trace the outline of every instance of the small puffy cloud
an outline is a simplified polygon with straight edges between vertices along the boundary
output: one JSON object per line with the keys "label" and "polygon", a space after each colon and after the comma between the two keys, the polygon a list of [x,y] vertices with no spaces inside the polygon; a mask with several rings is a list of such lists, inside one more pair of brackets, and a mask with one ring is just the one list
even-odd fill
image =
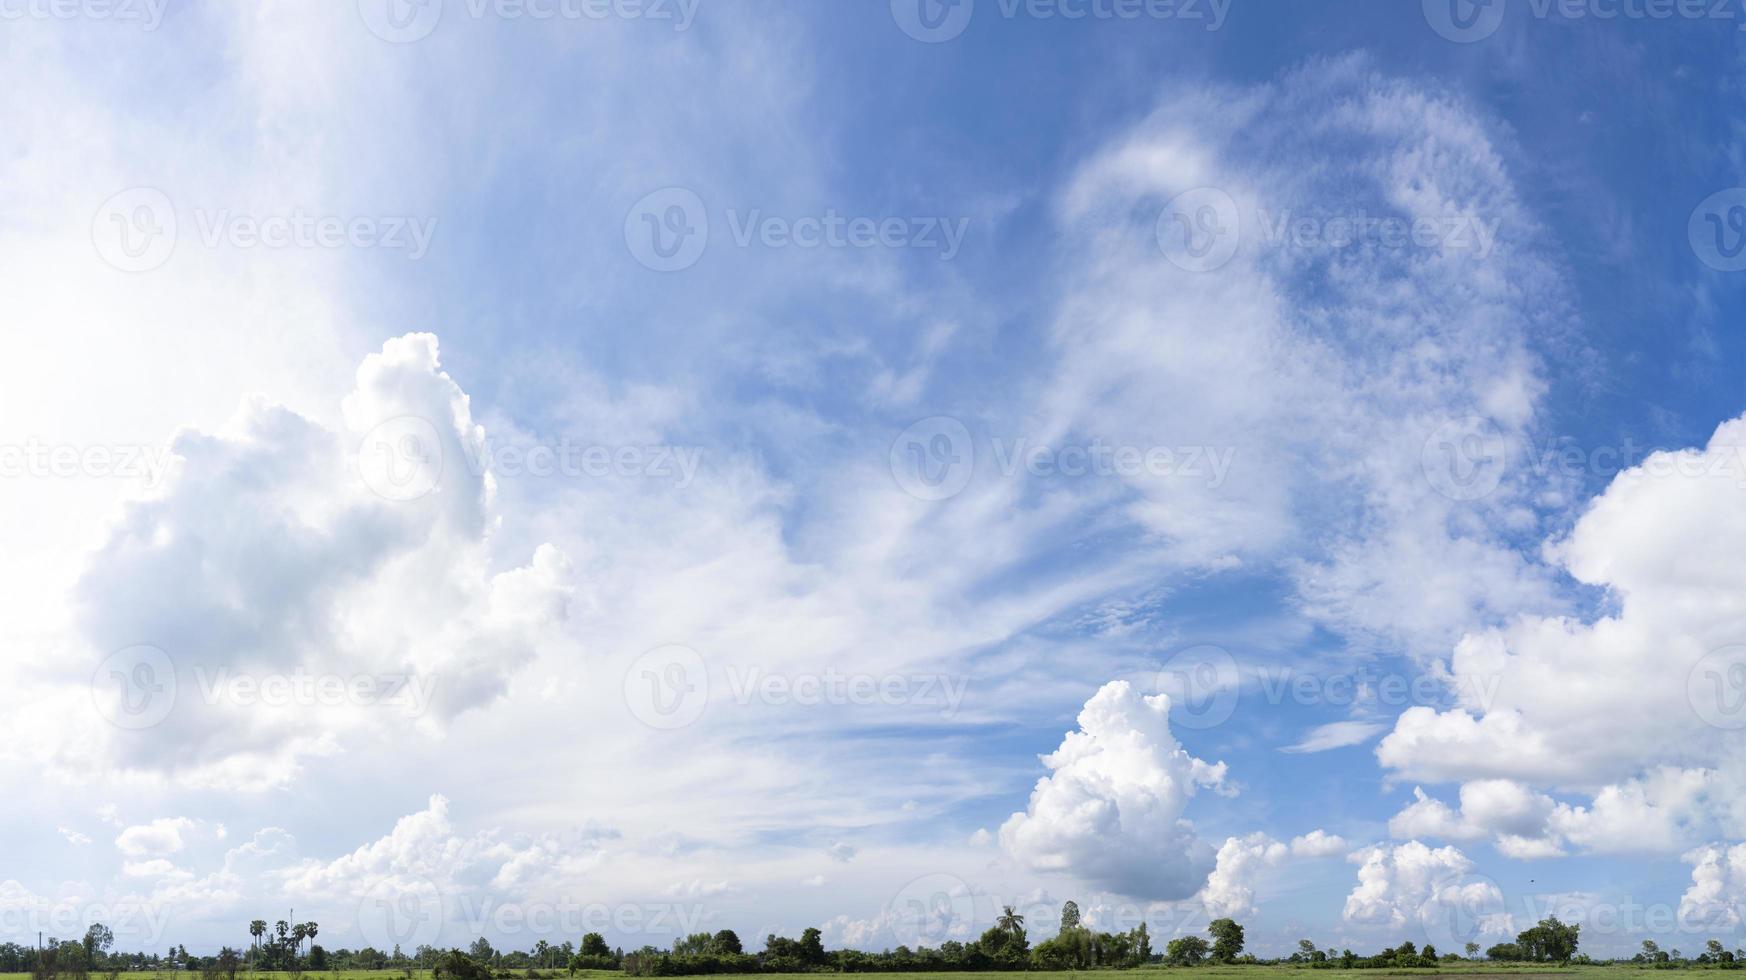
{"label": "small puffy cloud", "polygon": [[1346,852],[1349,846],[1346,840],[1338,835],[1329,834],[1321,829],[1316,829],[1307,834],[1293,838],[1290,846],[1293,857],[1317,858],[1337,856]]}
{"label": "small puffy cloud", "polygon": [[[431,913],[458,914],[469,904],[519,902],[538,896],[555,896],[595,872],[604,855],[598,833],[573,838],[510,836],[497,829],[461,834],[451,822],[449,800],[434,793],[423,810],[401,817],[387,834],[331,861],[302,860],[271,873],[281,890],[308,907],[355,907],[366,898],[421,903],[441,895],[441,902],[429,905]],[[682,892],[694,887],[699,895],[712,892],[717,883],[695,882],[678,886]],[[265,843],[275,852],[290,842],[273,835]]]}
{"label": "small puffy cloud", "polygon": [[801,885],[807,887],[823,887],[827,882],[827,878],[821,874],[817,874],[800,880]]}
{"label": "small puffy cloud", "polygon": [[664,896],[675,898],[696,899],[721,895],[734,890],[727,880],[711,881],[694,880],[676,883],[670,886],[663,892]]}
{"label": "small puffy cloud", "polygon": [[1692,876],[1693,884],[1682,896],[1678,912],[1681,922],[1722,930],[1733,930],[1743,922],[1742,910],[1746,908],[1746,843],[1730,845],[1710,845],[1694,849],[1684,855],[1684,860],[1693,865]]}
{"label": "small puffy cloud", "polygon": [[1344,854],[1349,846],[1342,837],[1316,829],[1285,844],[1259,832],[1241,838],[1229,837],[1217,851],[1215,867],[1198,896],[1211,917],[1253,914],[1256,887],[1265,872],[1282,866],[1294,859],[1323,858]]}
{"label": "small puffy cloud", "polygon": [[1225,789],[1226,767],[1189,756],[1168,729],[1169,696],[1141,696],[1126,680],[1107,683],[1085,705],[1078,717],[1078,730],[1068,733],[1057,750],[1040,758],[1051,774],[1038,780],[1025,811],[1013,814],[999,829],[1000,844],[1013,859],[1035,871],[1070,873],[1126,896],[1165,900],[1184,898],[1197,892],[1216,865],[1212,847],[1197,837],[1182,813],[1199,788]]}
{"label": "small puffy cloud", "polygon": [[1440,800],[1429,796],[1418,786],[1412,791],[1416,800],[1390,819],[1388,829],[1391,836],[1401,839],[1424,837],[1438,839],[1473,839],[1483,835],[1483,831],[1466,822],[1457,811]]}
{"label": "small puffy cloud", "polygon": [[968,841],[972,846],[981,847],[993,843],[995,839],[993,834],[986,828],[979,828],[969,836]]}
{"label": "small puffy cloud", "polygon": [[826,849],[826,853],[834,860],[842,863],[846,863],[852,860],[858,852],[857,848],[845,842],[833,841]]}
{"label": "small puffy cloud", "polygon": [[1601,788],[1588,807],[1559,804],[1548,819],[1552,832],[1584,850],[1601,853],[1670,852],[1684,847],[1706,822],[1710,794],[1716,790],[1719,781],[1714,771],[1660,766],[1641,778]]}
{"label": "small puffy cloud", "polygon": [[81,832],[65,827],[60,827],[56,829],[66,840],[70,844],[77,846],[87,845],[91,843],[91,838],[87,835]]}
{"label": "small puffy cloud", "polygon": [[1591,853],[1678,852],[1706,823],[1705,807],[1720,783],[1713,771],[1660,767],[1641,778],[1601,787],[1587,806],[1561,802],[1513,780],[1473,780],[1461,785],[1458,810],[1414,787],[1415,800],[1389,820],[1389,831],[1393,837],[1468,840],[1491,837],[1500,851],[1513,858],[1528,859],[1561,856],[1569,848]]}
{"label": "small puffy cloud", "polygon": [[1254,908],[1254,892],[1256,881],[1262,870],[1280,865],[1290,857],[1290,847],[1258,832],[1243,838],[1231,837],[1218,849],[1215,866],[1199,895],[1211,916],[1233,916],[1251,913]]}
{"label": "small puffy cloud", "polygon": [[1351,854],[1350,859],[1359,864],[1357,885],[1347,897],[1342,913],[1345,920],[1354,924],[1379,925],[1397,929],[1413,923],[1430,929],[1460,913],[1468,914],[1481,933],[1508,933],[1513,925],[1504,907],[1503,895],[1494,882],[1473,876],[1474,864],[1453,845],[1434,849],[1416,840],[1394,845],[1375,845]]}
{"label": "small puffy cloud", "polygon": [[117,837],[115,842],[117,849],[124,855],[131,858],[161,857],[180,852],[185,846],[183,834],[194,829],[197,822],[185,817],[158,818],[146,824],[127,827]]}
{"label": "small puffy cloud", "polygon": [[157,858],[138,862],[124,862],[122,869],[122,874],[129,877],[160,879],[189,879],[193,876],[188,872],[175,866],[168,860]]}

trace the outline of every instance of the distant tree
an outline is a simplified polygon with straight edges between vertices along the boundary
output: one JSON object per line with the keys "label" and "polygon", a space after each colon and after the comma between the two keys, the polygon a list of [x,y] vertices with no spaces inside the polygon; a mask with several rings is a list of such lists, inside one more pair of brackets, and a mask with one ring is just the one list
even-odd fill
{"label": "distant tree", "polygon": [[611,956],[611,951],[600,932],[590,932],[583,937],[579,951],[581,956]]}
{"label": "distant tree", "polygon": [[1500,943],[1494,945],[1486,950],[1487,958],[1494,961],[1511,962],[1523,960],[1522,949],[1515,943]]}
{"label": "distant tree", "polygon": [[1480,944],[1472,941],[1465,943],[1464,948],[1467,958],[1472,959],[1477,957],[1481,949]]}
{"label": "distant tree", "polygon": [[476,962],[459,950],[451,950],[441,956],[433,970],[433,977],[437,980],[491,980],[491,972],[484,964]]}
{"label": "distant tree", "polygon": [[803,962],[810,966],[820,966],[826,962],[826,955],[822,943],[822,935],[818,928],[810,927],[805,929],[799,942],[799,952]]}
{"label": "distant tree", "polygon": [[711,951],[720,954],[726,954],[737,955],[743,953],[743,946],[741,940],[732,929],[722,929],[715,934],[711,941]]}
{"label": "distant tree", "polygon": [[467,954],[472,960],[476,961],[479,965],[487,967],[496,960],[497,954],[493,947],[485,937],[481,936],[472,943]]}
{"label": "distant tree", "polygon": [[1516,943],[1525,959],[1529,961],[1567,963],[1575,953],[1579,942],[1580,924],[1564,924],[1554,915],[1519,933]]}
{"label": "distant tree", "polygon": [[82,940],[85,958],[88,964],[93,965],[98,963],[103,954],[107,953],[113,944],[113,933],[111,929],[101,923],[93,923],[87,930]]}
{"label": "distant tree", "polygon": [[1001,914],[997,919],[996,927],[1005,932],[1014,933],[1022,933],[1025,919],[1024,915],[1016,913],[1012,906],[1004,906]]}
{"label": "distant tree", "polygon": [[1060,921],[1060,930],[1065,931],[1080,927],[1081,916],[1079,908],[1074,900],[1067,900],[1063,906]]}
{"label": "distant tree", "polygon": [[258,919],[250,921],[249,930],[254,942],[254,946],[258,949],[260,945],[261,937],[267,932],[267,923],[263,920]]}
{"label": "distant tree", "polygon": [[1210,955],[1215,962],[1228,963],[1235,961],[1242,951],[1244,944],[1244,928],[1229,917],[1213,920],[1208,927],[1208,932],[1214,938]]}
{"label": "distant tree", "polygon": [[1171,965],[1192,966],[1200,964],[1206,957],[1210,947],[1204,938],[1194,935],[1189,935],[1170,940],[1166,946],[1165,959]]}
{"label": "distant tree", "polygon": [[230,980],[234,980],[241,962],[241,957],[238,951],[227,946],[223,946],[215,961],[216,970]]}

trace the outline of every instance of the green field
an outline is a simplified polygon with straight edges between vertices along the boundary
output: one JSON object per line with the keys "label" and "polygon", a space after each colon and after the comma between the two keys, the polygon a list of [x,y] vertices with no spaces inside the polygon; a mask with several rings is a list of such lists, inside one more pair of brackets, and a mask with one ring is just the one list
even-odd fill
{"label": "green field", "polygon": [[[1437,968],[1340,970],[1311,968],[1289,965],[1246,965],[1179,967],[1147,966],[1124,971],[1070,971],[870,973],[857,975],[867,979],[918,980],[1054,980],[1069,977],[1121,974],[1176,974],[1180,980],[1259,980],[1264,977],[1294,974],[1301,980],[1376,980],[1383,977],[1428,975],[1446,978],[1491,978],[1511,975],[1600,977],[1606,974],[1639,974],[1647,969],[1628,964],[1568,966],[1474,962],[1458,962]],[[404,980],[400,970],[306,971],[297,980]],[[202,980],[198,972],[142,971],[121,974],[121,980]],[[241,972],[237,980],[295,980],[289,972]],[[614,971],[578,971],[577,978],[622,978],[624,974]],[[748,974],[743,976],[818,980],[820,974]],[[28,973],[0,973],[0,980],[31,980]],[[431,980],[430,971],[412,971],[413,980]],[[539,971],[543,974],[569,980],[565,971]],[[1679,972],[1704,971],[1705,967],[1689,967]],[[91,980],[102,980],[101,973],[94,973]]]}

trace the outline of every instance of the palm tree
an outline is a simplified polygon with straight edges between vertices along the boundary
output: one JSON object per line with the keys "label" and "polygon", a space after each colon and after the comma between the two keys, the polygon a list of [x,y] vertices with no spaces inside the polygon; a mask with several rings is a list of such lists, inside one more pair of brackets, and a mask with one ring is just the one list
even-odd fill
{"label": "palm tree", "polygon": [[1004,931],[1017,934],[1023,930],[1024,916],[1015,912],[1012,906],[1005,906],[1002,913],[997,920],[997,927]]}
{"label": "palm tree", "polygon": [[293,946],[292,945],[294,955],[301,951],[302,944],[307,934],[306,926],[302,923],[297,923],[292,927],[291,934]]}
{"label": "palm tree", "polygon": [[303,924],[303,928],[307,939],[312,947],[318,932],[318,926],[315,922],[311,921]]}
{"label": "palm tree", "polygon": [[254,946],[259,949],[260,939],[265,933],[267,929],[267,925],[264,920],[256,919],[251,922],[249,926],[249,931],[254,940]]}

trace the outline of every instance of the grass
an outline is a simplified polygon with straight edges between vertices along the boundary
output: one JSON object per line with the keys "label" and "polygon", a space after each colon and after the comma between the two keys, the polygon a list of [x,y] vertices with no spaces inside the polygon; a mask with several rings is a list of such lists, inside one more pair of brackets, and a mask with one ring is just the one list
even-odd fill
{"label": "grass", "polygon": [[[1398,968],[1357,970],[1317,969],[1285,964],[1210,966],[1187,968],[1148,966],[1125,971],[1126,975],[1167,973],[1184,975],[1179,980],[1254,980],[1269,975],[1297,974],[1298,980],[1377,980],[1384,977],[1425,976],[1448,978],[1488,978],[1515,975],[1533,975],[1545,977],[1643,972],[1644,968],[1628,964],[1603,964],[1583,966],[1559,966],[1548,964],[1514,964],[1466,961],[1446,963],[1440,968]],[[879,973],[859,975],[866,980],[885,978],[909,978],[913,980],[1056,980],[1083,975],[1074,971],[1029,971],[1020,973],[1000,972]],[[305,971],[299,980],[403,980],[403,970]],[[121,974],[121,980],[200,980],[199,972],[144,971]],[[237,980],[294,980],[290,972],[239,972]],[[614,971],[578,971],[577,978],[622,978],[624,974]],[[746,977],[782,976],[819,980],[820,974],[753,974]],[[31,980],[28,973],[0,973],[0,980]],[[413,970],[413,980],[431,980],[430,970]],[[1086,971],[1108,980],[1113,971]],[[566,971],[554,971],[558,980],[569,980]],[[94,973],[91,980],[102,980],[102,973]]]}

